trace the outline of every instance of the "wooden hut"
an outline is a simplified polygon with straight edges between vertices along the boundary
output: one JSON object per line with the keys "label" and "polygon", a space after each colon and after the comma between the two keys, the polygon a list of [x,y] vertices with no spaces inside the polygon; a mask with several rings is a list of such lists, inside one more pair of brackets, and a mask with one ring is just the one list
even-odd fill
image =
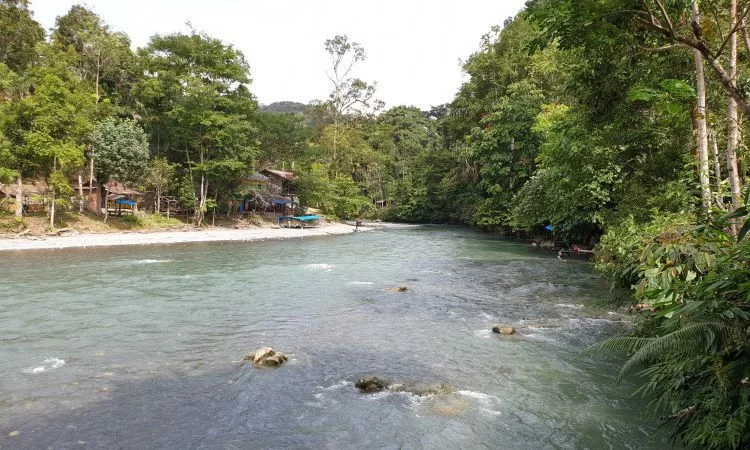
{"label": "wooden hut", "polygon": [[140,204],[142,205],[145,198],[143,193],[128,187],[117,181],[110,181],[104,184],[104,191],[106,198],[105,206],[109,214],[115,214],[119,215],[126,214],[133,214],[137,212]]}
{"label": "wooden hut", "polygon": [[244,186],[247,193],[240,202],[236,212],[243,214],[249,214],[258,213],[269,219],[275,220],[285,216],[292,216],[297,212],[298,206],[297,192],[293,182],[296,178],[292,172],[288,172],[269,169],[265,169],[244,177],[239,182]]}
{"label": "wooden hut", "polygon": [[279,197],[288,197],[292,200],[297,197],[298,193],[294,184],[296,177],[293,172],[282,171],[269,169],[263,169],[260,173],[268,178],[268,182],[267,184],[269,193]]}
{"label": "wooden hut", "polygon": [[[22,184],[21,189],[21,200],[24,213],[33,212],[40,212],[45,210],[46,204],[43,197],[49,190],[47,183],[40,180],[36,180],[29,183]],[[15,211],[16,203],[18,200],[18,188],[17,184],[4,184],[0,183],[0,194],[4,195],[7,200],[11,200],[6,203],[7,210],[11,212]]]}

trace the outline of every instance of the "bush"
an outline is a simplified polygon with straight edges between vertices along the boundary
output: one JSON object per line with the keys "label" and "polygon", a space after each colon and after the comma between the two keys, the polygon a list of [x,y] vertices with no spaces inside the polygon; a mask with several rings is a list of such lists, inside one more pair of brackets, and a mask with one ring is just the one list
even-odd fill
{"label": "bush", "polygon": [[640,226],[631,219],[614,228],[602,239],[596,264],[615,284],[632,286],[636,301],[648,305],[634,336],[610,339],[594,347],[593,351],[623,354],[627,357],[620,371],[621,377],[634,372],[646,380],[637,392],[651,399],[646,411],[665,422],[673,422],[676,435],[687,447],[707,449],[742,448],[750,447],[750,310],[750,243],[747,239],[737,242],[724,232],[726,219],[704,227],[692,226],[685,217],[671,216]]}
{"label": "bush", "polygon": [[0,229],[3,229],[7,231],[18,232],[24,230],[27,226],[23,219],[19,217],[8,217],[10,218],[0,220]]}

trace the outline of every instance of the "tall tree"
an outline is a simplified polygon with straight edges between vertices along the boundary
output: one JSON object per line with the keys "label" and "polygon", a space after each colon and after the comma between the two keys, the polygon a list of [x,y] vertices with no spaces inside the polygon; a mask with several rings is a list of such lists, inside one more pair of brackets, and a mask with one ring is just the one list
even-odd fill
{"label": "tall tree", "polygon": [[81,78],[93,84],[95,95],[95,101],[99,102],[103,97],[120,101],[128,97],[134,71],[134,56],[130,48],[130,40],[124,33],[112,31],[97,14],[81,5],[74,5],[65,15],[57,17],[56,26],[52,33],[52,40],[60,45],[72,47],[78,56],[77,68]]}
{"label": "tall tree", "polygon": [[5,132],[12,144],[11,159],[17,174],[17,194],[19,201],[23,198],[22,181],[23,174],[33,170],[49,174],[52,188],[52,199],[50,203],[50,220],[53,227],[56,202],[56,192],[66,191],[67,180],[57,172],[80,166],[83,159],[83,139],[90,126],[91,102],[89,93],[71,70],[74,57],[70,52],[54,45],[43,46],[40,64],[29,71],[28,78],[32,94],[10,105],[10,119],[6,123]]}
{"label": "tall tree", "polygon": [[44,38],[44,32],[40,24],[33,19],[33,15],[30,9],[28,0],[0,0],[0,61],[6,65],[12,70],[21,73],[37,58],[36,47]]}
{"label": "tall tree", "polygon": [[198,176],[195,221],[200,225],[203,221],[210,186],[219,179],[231,179],[251,167],[257,154],[256,133],[251,116],[257,109],[257,102],[249,90],[250,77],[249,68],[243,54],[232,46],[193,30],[190,34],[155,35],[141,53],[147,75],[140,80],[136,90],[145,113],[152,138],[157,144],[156,154],[165,149],[171,160],[180,162],[190,169],[190,173]]}
{"label": "tall tree", "polygon": [[[92,159],[96,161],[94,169],[98,180],[101,185],[111,180],[127,183],[133,183],[141,179],[145,174],[148,162],[149,150],[148,140],[146,135],[139,125],[132,121],[108,118],[96,125],[89,136],[89,142],[91,143]],[[108,217],[108,191],[105,190],[104,207],[106,221]]]}
{"label": "tall tree", "polygon": [[[331,60],[331,73],[326,73],[333,86],[329,103],[333,119],[332,161],[336,161],[338,157],[339,136],[342,124],[347,115],[360,115],[372,107],[379,109],[383,103],[374,100],[376,86],[351,76],[352,71],[356,64],[366,59],[365,51],[363,47],[357,43],[350,41],[347,35],[338,35],[325,41],[325,48]],[[334,165],[334,175],[338,169]]]}

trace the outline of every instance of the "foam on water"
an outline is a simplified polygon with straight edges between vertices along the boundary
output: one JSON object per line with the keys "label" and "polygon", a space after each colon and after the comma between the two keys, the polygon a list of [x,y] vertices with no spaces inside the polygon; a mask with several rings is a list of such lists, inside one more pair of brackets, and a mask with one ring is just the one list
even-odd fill
{"label": "foam on water", "polygon": [[581,309],[585,306],[582,304],[571,304],[559,303],[554,306],[560,307],[577,309]]}
{"label": "foam on water", "polygon": [[342,388],[349,386],[353,386],[354,384],[355,383],[348,381],[344,380],[338,383],[327,387],[319,386],[317,387],[320,389],[328,391],[341,389]]}
{"label": "foam on water", "polygon": [[171,262],[174,260],[166,259],[139,259],[141,260],[136,260],[129,262],[134,265],[152,264],[165,263]]}
{"label": "foam on water", "polygon": [[309,270],[318,271],[324,271],[328,272],[332,271],[335,266],[336,265],[330,264],[321,263],[319,264],[309,264],[305,266],[305,269]]}
{"label": "foam on water", "polygon": [[61,367],[65,365],[65,361],[61,359],[52,357],[54,358],[48,358],[42,361],[42,366],[35,367],[24,369],[22,371],[29,374],[38,374],[43,373],[47,371],[56,369]]}
{"label": "foam on water", "polygon": [[480,329],[476,330],[473,330],[472,333],[474,336],[487,339],[491,336],[492,332],[488,329]]}
{"label": "foam on water", "polygon": [[363,281],[351,281],[346,284],[351,285],[373,285],[374,283],[375,282]]}
{"label": "foam on water", "polygon": [[495,403],[500,403],[501,399],[498,397],[493,395],[467,390],[460,390],[456,392],[461,395],[479,400],[479,402],[486,406]]}

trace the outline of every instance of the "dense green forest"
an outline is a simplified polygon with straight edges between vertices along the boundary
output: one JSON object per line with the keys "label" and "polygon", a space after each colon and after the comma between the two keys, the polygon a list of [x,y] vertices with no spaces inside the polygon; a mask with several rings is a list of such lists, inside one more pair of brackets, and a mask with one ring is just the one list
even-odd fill
{"label": "dense green forest", "polygon": [[482,35],[480,48],[462,63],[468,77],[451,102],[425,111],[408,105],[385,109],[373,84],[351,76],[366,59],[366,50],[344,35],[320,44],[330,57],[331,97],[308,105],[287,101],[261,108],[252,93],[250,68],[239,49],[198,31],[153,36],[147,45],[134,51],[127,36],[81,5],[59,18],[48,36],[35,20],[27,0],[0,0],[0,182],[20,185],[24,179],[46,179],[52,225],[55,209],[75,213],[75,176],[113,180],[176,197],[200,225],[207,210],[231,214],[234,200],[246,194],[236,180],[261,168],[294,168],[301,203],[342,219],[365,217],[404,222],[465,224],[497,232],[542,236],[551,225],[557,238],[596,246],[595,266],[612,282],[613,299],[641,310],[633,336],[606,341],[591,351],[625,355],[621,376],[637,374],[651,420],[672,423],[676,438],[691,448],[741,448],[750,446],[750,251],[747,200],[748,150],[742,138],[748,129],[742,118],[750,112],[750,35],[746,26],[750,2],[681,0],[531,0],[519,15]]}

